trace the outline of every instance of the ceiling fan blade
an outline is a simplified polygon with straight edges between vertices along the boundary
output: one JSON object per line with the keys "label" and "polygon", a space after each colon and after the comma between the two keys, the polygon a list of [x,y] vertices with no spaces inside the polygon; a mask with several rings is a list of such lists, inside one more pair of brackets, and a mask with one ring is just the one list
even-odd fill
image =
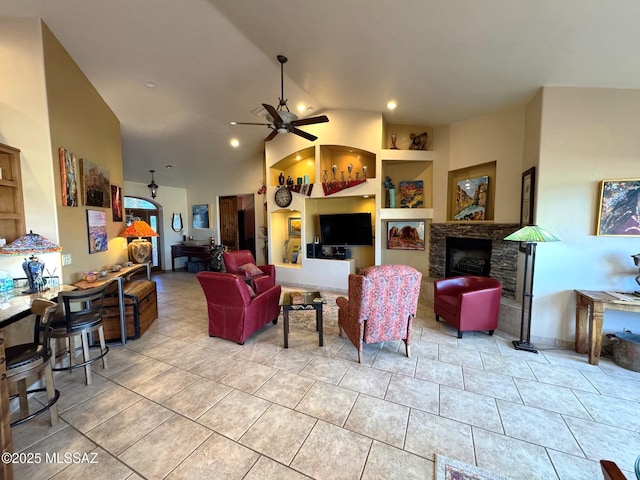
{"label": "ceiling fan blade", "polygon": [[278,133],[279,132],[275,129],[273,129],[273,131],[266,137],[264,141],[269,141],[273,139]]}
{"label": "ceiling fan blade", "polygon": [[269,123],[261,123],[243,122],[233,122],[233,125],[254,125],[267,126],[271,126],[271,124]]}
{"label": "ceiling fan blade", "polygon": [[295,134],[304,138],[311,141],[315,141],[318,137],[291,126],[289,129],[289,132]]}
{"label": "ceiling fan blade", "polygon": [[262,104],[265,109],[274,120],[274,123],[283,123],[283,121],[278,112],[273,106],[266,104]]}
{"label": "ceiling fan blade", "polygon": [[309,125],[313,124],[329,122],[329,120],[327,116],[323,115],[321,116],[313,117],[296,120],[295,120],[289,123],[293,126],[298,126]]}

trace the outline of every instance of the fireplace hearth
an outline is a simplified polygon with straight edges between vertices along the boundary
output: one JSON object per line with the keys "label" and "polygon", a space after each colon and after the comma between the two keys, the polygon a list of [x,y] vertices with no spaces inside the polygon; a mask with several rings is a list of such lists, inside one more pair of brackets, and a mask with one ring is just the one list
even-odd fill
{"label": "fireplace hearth", "polygon": [[[509,298],[515,298],[518,249],[517,242],[502,241],[505,237],[521,227],[517,224],[500,224],[480,223],[476,224],[470,222],[466,223],[431,223],[429,229],[429,275],[434,278],[442,278],[459,274],[474,275],[480,274],[470,270],[478,269],[484,263],[489,265],[486,275],[499,279],[503,284],[503,296]],[[481,240],[490,245],[490,252],[480,255],[477,247],[472,247],[470,252],[457,256],[462,257],[453,263],[463,264],[453,268],[465,268],[470,271],[463,273],[453,273],[447,271],[448,264],[447,253],[447,238],[453,238],[463,241]]]}

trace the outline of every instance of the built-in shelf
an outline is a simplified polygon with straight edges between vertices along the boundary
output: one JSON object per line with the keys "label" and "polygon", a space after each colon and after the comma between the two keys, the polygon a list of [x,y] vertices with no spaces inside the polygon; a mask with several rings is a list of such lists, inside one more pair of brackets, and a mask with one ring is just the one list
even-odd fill
{"label": "built-in shelf", "polygon": [[380,220],[412,220],[431,219],[433,216],[433,208],[416,208],[412,209],[406,208],[382,208],[380,211]]}

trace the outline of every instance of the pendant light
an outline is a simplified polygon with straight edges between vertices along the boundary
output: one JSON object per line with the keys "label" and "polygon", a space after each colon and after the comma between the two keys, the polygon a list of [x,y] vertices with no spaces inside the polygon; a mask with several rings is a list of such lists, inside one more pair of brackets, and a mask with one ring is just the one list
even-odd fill
{"label": "pendant light", "polygon": [[152,176],[151,181],[148,185],[151,195],[151,197],[155,199],[157,195],[157,191],[159,187],[155,182],[154,179],[154,174],[155,170],[148,170],[150,171]]}

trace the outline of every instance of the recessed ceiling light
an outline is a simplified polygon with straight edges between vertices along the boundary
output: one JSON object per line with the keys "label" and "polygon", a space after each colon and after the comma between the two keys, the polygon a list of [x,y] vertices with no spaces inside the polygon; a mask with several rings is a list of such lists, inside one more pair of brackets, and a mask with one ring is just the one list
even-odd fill
{"label": "recessed ceiling light", "polygon": [[299,161],[301,160],[301,157],[298,153],[295,158],[298,162]]}
{"label": "recessed ceiling light", "polygon": [[387,107],[389,110],[393,110],[397,107],[397,103],[396,102],[392,100],[387,103]]}
{"label": "recessed ceiling light", "polygon": [[232,138],[230,141],[230,145],[235,148],[237,148],[240,144],[239,140],[235,138]]}
{"label": "recessed ceiling light", "polygon": [[306,105],[302,104],[299,104],[297,108],[300,113],[301,111],[301,113],[307,110],[307,109]]}
{"label": "recessed ceiling light", "polygon": [[172,164],[168,164],[164,167],[167,169],[170,169],[176,166]]}
{"label": "recessed ceiling light", "polygon": [[148,80],[144,82],[144,85],[149,88],[153,88],[157,87],[157,83],[155,81],[151,80]]}
{"label": "recessed ceiling light", "polygon": [[233,125],[237,125],[237,122],[233,121],[231,121],[230,124]]}

